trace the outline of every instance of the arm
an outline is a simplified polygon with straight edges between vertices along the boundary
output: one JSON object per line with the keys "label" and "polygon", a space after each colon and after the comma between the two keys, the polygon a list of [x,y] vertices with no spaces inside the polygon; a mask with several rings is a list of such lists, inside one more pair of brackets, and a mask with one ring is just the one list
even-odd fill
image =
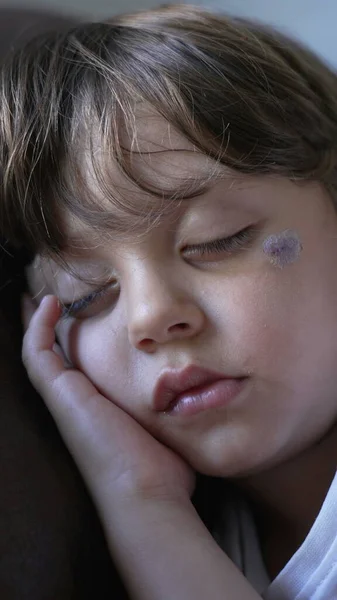
{"label": "arm", "polygon": [[191,503],[143,500],[138,502],[133,501],[123,507],[112,521],[107,507],[106,512],[102,511],[101,515],[112,554],[119,564],[119,568],[132,598],[138,600],[256,600],[261,598],[213,539],[203,524]]}

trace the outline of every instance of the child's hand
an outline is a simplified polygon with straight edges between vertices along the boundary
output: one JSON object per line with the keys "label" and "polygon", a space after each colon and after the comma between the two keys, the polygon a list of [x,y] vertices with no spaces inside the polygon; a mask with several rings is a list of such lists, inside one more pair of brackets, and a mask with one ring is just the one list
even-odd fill
{"label": "child's hand", "polygon": [[194,476],[190,468],[172,451],[157,441],[131,417],[99,393],[82,372],[64,365],[64,359],[56,345],[54,329],[60,313],[56,298],[48,295],[34,313],[27,305],[24,310],[26,322],[31,317],[28,313],[33,312],[23,342],[23,360],[32,382],[45,401],[90,490],[97,507],[111,552],[132,598],[136,600],[165,600],[170,597],[178,600],[211,598],[217,600],[225,596],[230,600],[258,600],[258,596],[242,575],[214,541],[197,514],[190,500],[194,484]]}
{"label": "child's hand", "polygon": [[110,510],[114,507],[118,508],[137,499],[185,501],[189,499],[194,487],[194,475],[185,462],[173,452],[155,439],[131,417],[114,404],[101,395],[84,374],[78,370],[66,366],[59,347],[55,343],[55,327],[60,314],[60,309],[54,296],[46,296],[35,313],[26,299],[24,306],[24,319],[28,328],[24,337],[23,348],[23,361],[31,381],[44,400],[54,419],[64,440],[75,460],[99,508],[106,512],[107,502]]}

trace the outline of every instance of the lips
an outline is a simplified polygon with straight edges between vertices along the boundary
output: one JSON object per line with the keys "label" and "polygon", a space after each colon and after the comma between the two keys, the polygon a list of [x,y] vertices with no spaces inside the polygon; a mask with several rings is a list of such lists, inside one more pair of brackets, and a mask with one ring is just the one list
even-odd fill
{"label": "lips", "polygon": [[185,397],[193,398],[199,396],[218,382],[231,382],[235,381],[239,382],[243,378],[233,377],[227,377],[222,374],[192,365],[182,370],[173,370],[165,372],[159,379],[155,388],[153,399],[153,410],[160,412],[174,411],[177,404]]}

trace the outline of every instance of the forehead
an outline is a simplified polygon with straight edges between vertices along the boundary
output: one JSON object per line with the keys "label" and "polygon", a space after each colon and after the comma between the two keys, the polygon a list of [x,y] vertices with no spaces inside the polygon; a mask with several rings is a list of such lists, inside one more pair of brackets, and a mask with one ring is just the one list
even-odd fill
{"label": "forehead", "polygon": [[93,157],[97,162],[101,161],[111,174],[111,181],[115,187],[123,186],[127,190],[140,191],[137,182],[144,182],[148,184],[149,189],[154,188],[164,192],[169,191],[187,180],[196,180],[210,176],[210,172],[214,172],[218,165],[215,161],[202,152],[168,121],[151,108],[140,105],[135,110],[132,121],[122,122],[119,127],[118,140],[126,165],[131,167],[134,181],[128,181],[116,162],[112,158],[114,150],[102,137],[94,133],[90,152],[85,152],[86,167],[89,167],[89,174],[93,178]]}
{"label": "forehead", "polygon": [[[82,198],[77,199],[77,203],[91,207],[89,222],[74,212],[68,211],[63,215],[62,224],[67,240],[72,243],[88,236],[92,238],[95,229],[100,230],[99,223],[103,217],[112,225],[106,229],[108,234],[132,235],[136,227],[140,231],[168,213],[173,214],[178,210],[183,198],[192,197],[208,187],[214,178],[218,178],[225,168],[199,150],[169,122],[153,110],[139,106],[134,114],[133,124],[122,122],[118,135],[118,142],[122,151],[123,169],[116,158],[114,150],[100,133],[98,125],[82,135],[80,149],[77,154],[77,161],[81,175],[82,186]],[[97,221],[95,225],[95,210]]]}

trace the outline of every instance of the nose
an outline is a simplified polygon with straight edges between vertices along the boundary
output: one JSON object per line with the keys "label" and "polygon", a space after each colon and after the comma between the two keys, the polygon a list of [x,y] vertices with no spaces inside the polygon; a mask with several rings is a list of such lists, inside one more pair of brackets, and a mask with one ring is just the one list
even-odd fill
{"label": "nose", "polygon": [[205,320],[204,312],[197,302],[188,291],[172,285],[170,281],[162,276],[157,277],[139,278],[133,285],[129,295],[130,299],[128,303],[128,333],[130,343],[139,350],[151,353],[160,345],[196,336],[203,328]]}

